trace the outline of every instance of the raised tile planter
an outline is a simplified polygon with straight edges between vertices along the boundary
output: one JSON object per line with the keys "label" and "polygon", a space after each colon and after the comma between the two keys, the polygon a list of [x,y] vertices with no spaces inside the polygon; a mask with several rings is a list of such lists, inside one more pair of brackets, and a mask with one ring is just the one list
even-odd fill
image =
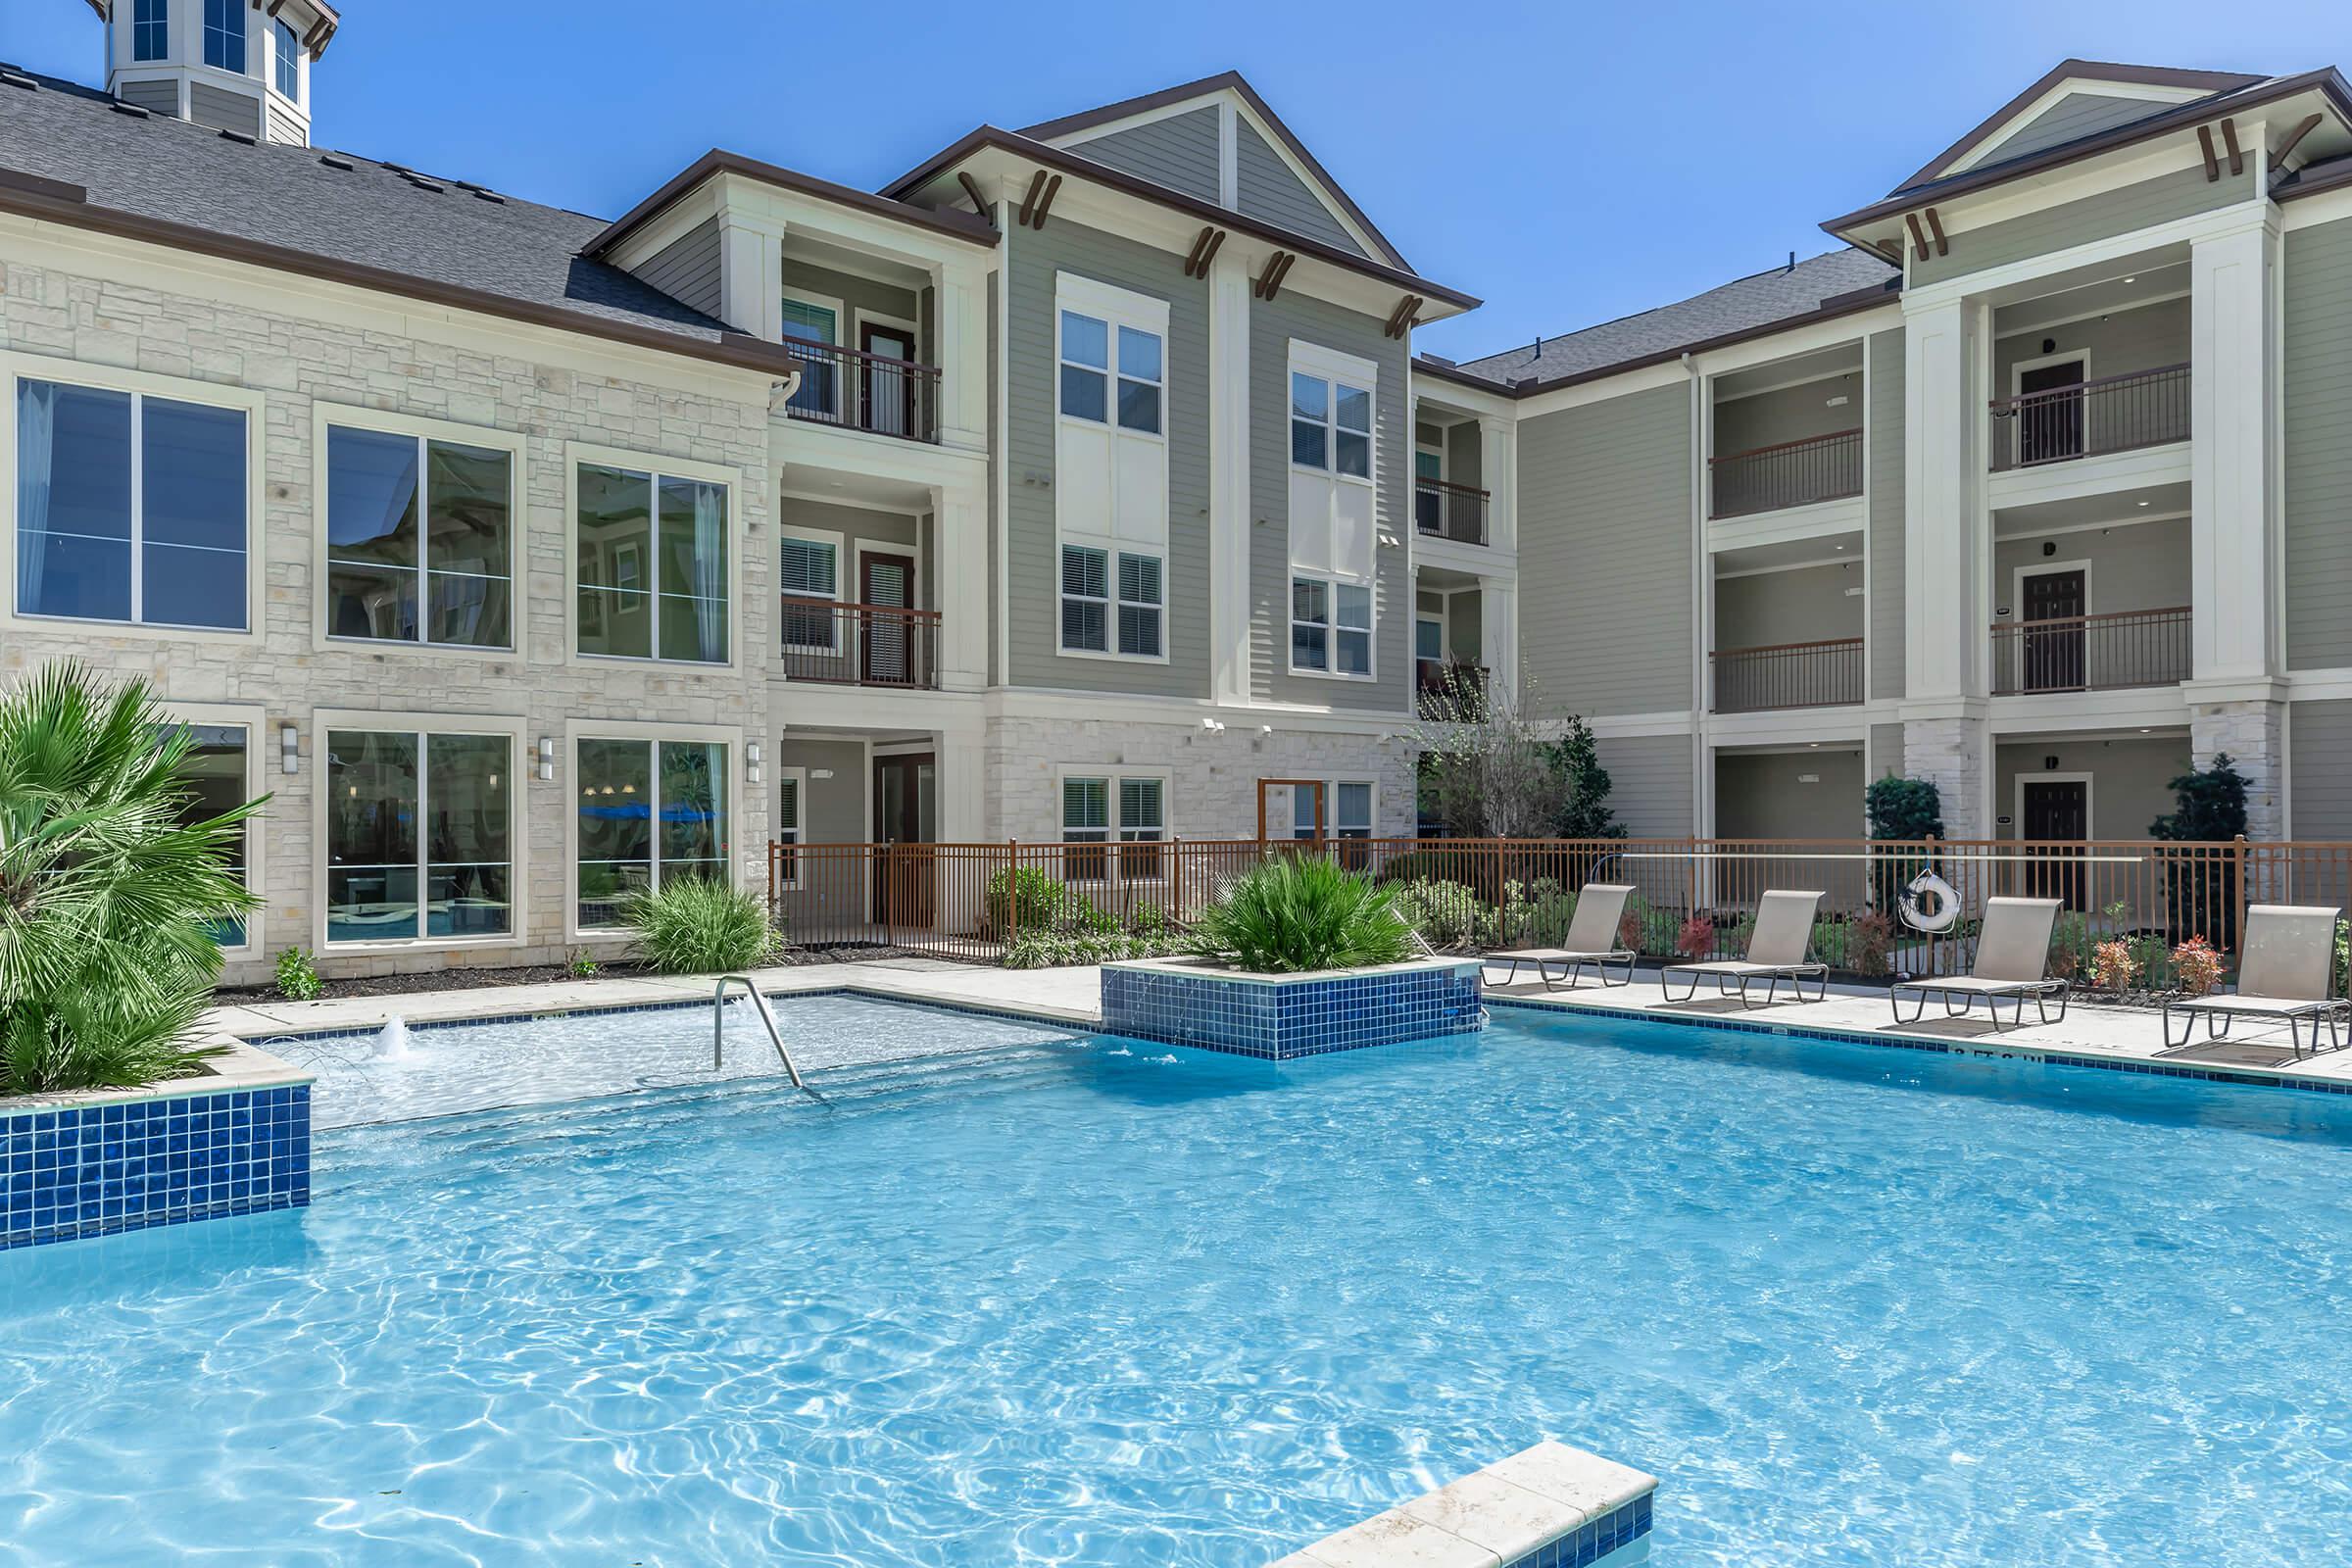
{"label": "raised tile planter", "polygon": [[0,1099],[0,1250],[309,1204],[312,1076],[239,1042],[198,1076],[141,1089]]}
{"label": "raised tile planter", "polygon": [[1273,1568],[1583,1568],[1587,1565],[1629,1568],[1648,1561],[1656,1477],[1557,1442],[1544,1442],[1281,1559]]}
{"label": "raised tile planter", "polygon": [[1278,1061],[1374,1046],[1476,1032],[1485,1026],[1480,965],[1476,961],[1434,957],[1370,968],[1291,975],[1260,974],[1221,968],[1197,958],[1136,960],[1103,965],[1102,973],[1102,1028],[1106,1033]]}

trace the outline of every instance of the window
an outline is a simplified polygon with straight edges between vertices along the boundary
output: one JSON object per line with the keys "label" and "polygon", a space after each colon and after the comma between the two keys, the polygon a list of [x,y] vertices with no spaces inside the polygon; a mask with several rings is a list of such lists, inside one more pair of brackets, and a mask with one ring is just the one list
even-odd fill
{"label": "window", "polygon": [[1066,272],[1057,277],[1054,506],[1057,532],[1061,652],[1157,661],[1166,657],[1164,609],[1168,520],[1167,416],[1167,302]]}
{"label": "window", "polygon": [[422,437],[332,425],[326,427],[326,626],[329,637],[504,650],[512,648],[513,459],[508,452]]}
{"label": "window", "polygon": [[787,536],[781,539],[780,592],[786,601],[782,612],[782,643],[789,649],[831,654],[839,651],[836,612],[833,609],[790,601],[839,601],[839,545],[835,541]]}
{"label": "window", "polygon": [[169,57],[170,47],[169,0],[136,0],[132,26],[134,62],[162,61]]}
{"label": "window", "polygon": [[1292,667],[1296,670],[1323,671],[1355,677],[1369,677],[1372,672],[1371,654],[1372,595],[1368,585],[1297,576],[1293,581]]}
{"label": "window", "polygon": [[803,805],[806,783],[806,769],[801,767],[779,768],[773,836],[776,847],[774,854],[774,875],[779,888],[798,888],[801,882],[798,849],[803,842]]}
{"label": "window", "polygon": [[1445,660],[1445,621],[1441,618],[1424,615],[1416,617],[1415,630],[1415,659],[1424,663],[1441,664]]}
{"label": "window", "polygon": [[18,383],[17,610],[24,614],[241,631],[247,628],[248,416],[243,411],[128,392],[29,380]]}
{"label": "window", "polygon": [[728,490],[723,484],[594,463],[577,464],[577,650],[581,655],[724,664],[729,659],[728,584],[729,576]]}
{"label": "window", "polygon": [[1067,850],[1064,875],[1071,880],[1107,880],[1113,863],[1110,844],[1119,843],[1116,863],[1123,876],[1156,878],[1163,874],[1162,843],[1166,836],[1166,780],[1157,776],[1065,776],[1062,781],[1062,837],[1065,844],[1105,846],[1101,851]]}
{"label": "window", "polygon": [[1119,558],[1119,654],[1130,657],[1158,658],[1162,652],[1161,630],[1162,573],[1159,558],[1122,553]]}
{"label": "window", "polygon": [[1332,816],[1334,836],[1342,839],[1366,840],[1373,836],[1373,785],[1367,781],[1342,781],[1338,782],[1334,788]]}
{"label": "window", "polygon": [[1123,325],[1118,328],[1119,373],[1117,419],[1123,428],[1156,434],[1161,432],[1162,369],[1162,341],[1159,335]]}
{"label": "window", "polygon": [[1105,423],[1114,416],[1120,428],[1154,435],[1162,433],[1163,336],[1158,332],[1121,323],[1115,329],[1117,348],[1116,400],[1111,395],[1110,350],[1113,328],[1109,321],[1065,308],[1060,315],[1059,411],[1065,417]]}
{"label": "window", "polygon": [[513,935],[513,739],[505,735],[330,728],[326,732],[326,940],[329,944],[508,937]]}
{"label": "window", "polygon": [[240,74],[247,72],[246,0],[205,0],[204,28],[204,64]]}
{"label": "window", "polygon": [[1103,652],[1107,647],[1107,552],[1098,549],[1065,545],[1061,552],[1061,649]]}
{"label": "window", "polygon": [[1158,878],[1163,874],[1162,854],[1158,846],[1164,835],[1164,782],[1157,777],[1120,779],[1119,865],[1122,876],[1130,878]]}
{"label": "window", "polygon": [[[808,415],[831,417],[838,413],[839,367],[832,355],[817,354],[804,357],[802,383],[789,401],[789,407]],[[782,302],[782,335],[787,341],[830,346],[838,344],[839,311],[833,307],[787,297]]]}
{"label": "window", "polygon": [[[159,733],[186,732],[189,744],[181,760],[180,776],[191,790],[176,816],[176,824],[184,827],[225,814],[252,799],[248,728],[241,724],[169,723]],[[226,856],[226,868],[250,889],[251,849],[257,820],[249,817],[235,838]],[[252,945],[246,916],[233,914],[211,921],[213,939],[220,948],[236,951]]]}
{"label": "window", "polygon": [[299,101],[301,48],[298,36],[292,25],[281,17],[274,21],[272,31],[274,46],[274,81],[277,92],[286,99]]}
{"label": "window", "polygon": [[584,738],[577,741],[575,776],[581,784],[576,855],[576,925],[581,930],[612,928],[619,923],[619,906],[629,893],[691,877],[728,882],[727,785],[729,747],[720,743]]}
{"label": "window", "polygon": [[1292,375],[1292,457],[1295,464],[1310,468],[1330,469],[1346,476],[1368,479],[1371,474],[1371,393],[1361,388],[1295,370]]}

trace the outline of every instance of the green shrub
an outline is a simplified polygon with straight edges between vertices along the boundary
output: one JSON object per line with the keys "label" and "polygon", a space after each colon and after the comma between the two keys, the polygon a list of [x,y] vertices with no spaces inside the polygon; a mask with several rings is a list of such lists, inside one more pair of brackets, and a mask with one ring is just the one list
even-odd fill
{"label": "green shrub", "polygon": [[143,682],[103,683],[74,662],[44,666],[0,699],[0,1094],[131,1086],[185,1075],[206,1052],[185,1046],[220,970],[215,923],[244,916],[260,906],[229,862],[260,801],[203,819],[183,770],[191,734],[170,720]]}
{"label": "green shrub", "polygon": [[1412,928],[1396,905],[1401,891],[1396,884],[1379,885],[1322,857],[1281,857],[1237,877],[1200,912],[1190,934],[1191,951],[1256,972],[1291,973],[1367,966],[1399,961],[1413,956]]}
{"label": "green shrub", "polygon": [[994,935],[1019,937],[1036,934],[1110,933],[1120,928],[1117,919],[1038,866],[995,871],[988,879],[985,894],[989,928]]}
{"label": "green shrub", "polygon": [[1024,932],[1007,948],[1002,966],[1016,969],[1101,964],[1128,959],[1160,956],[1184,951],[1184,939],[1172,929],[1156,935],[1137,932],[1080,933]]}
{"label": "green shrub", "polygon": [[275,989],[280,996],[292,1001],[305,1002],[318,999],[323,992],[323,984],[317,972],[312,956],[308,950],[298,946],[289,948],[280,954],[275,964]]}
{"label": "green shrub", "polygon": [[714,880],[689,877],[671,880],[659,890],[632,893],[621,903],[620,919],[635,935],[638,950],[649,965],[659,972],[699,974],[751,969],[772,956],[782,944],[782,934],[771,925],[761,898]]}
{"label": "green shrub", "polygon": [[566,963],[566,972],[571,978],[582,979],[594,977],[600,972],[600,963],[588,950],[583,948],[571,951]]}
{"label": "green shrub", "polygon": [[1394,907],[1434,947],[1445,949],[1466,948],[1477,942],[1489,911],[1471,888],[1456,882],[1428,880],[1405,883],[1397,890]]}

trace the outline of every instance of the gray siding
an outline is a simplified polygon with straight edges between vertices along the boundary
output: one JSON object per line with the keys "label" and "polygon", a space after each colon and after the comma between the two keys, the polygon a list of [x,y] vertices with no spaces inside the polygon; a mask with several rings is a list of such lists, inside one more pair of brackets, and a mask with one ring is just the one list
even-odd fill
{"label": "gray siding", "polygon": [[190,82],[190,117],[193,122],[219,129],[227,129],[259,137],[262,126],[260,99],[201,82]]}
{"label": "gray siding", "polygon": [[[2050,356],[2081,352],[2086,360],[2086,377],[2096,379],[2189,362],[2190,301],[2181,298],[2046,327],[2026,326],[1995,338],[1991,380],[1995,396],[2010,395],[2014,368],[2019,363],[2046,357],[2042,344],[2051,342]],[[2094,443],[2102,436],[2094,410],[2089,433]]]}
{"label": "gray siding", "polygon": [[[857,347],[856,316],[858,311],[917,323],[918,357],[932,347],[922,330],[922,304],[914,290],[787,258],[784,264],[783,293],[789,297],[814,295],[840,301],[844,312],[836,327],[843,346]],[[1051,338],[1047,358],[1051,360]]]}
{"label": "gray siding", "polygon": [[1239,137],[1237,148],[1237,207],[1246,216],[1258,218],[1298,234],[1360,256],[1367,254],[1310,189],[1249,123],[1237,122]]}
{"label": "gray siding", "polygon": [[[1877,333],[1868,342],[1870,387],[1866,438],[1869,456],[1867,522],[1871,576],[1869,646],[1871,696],[1882,700],[1905,695],[1905,466],[1904,333],[1898,329]],[[1898,734],[1894,756],[1899,769],[1900,742]]]}
{"label": "gray siding", "polygon": [[[1000,540],[1006,521],[1000,514],[998,485],[992,477],[986,488],[987,614],[990,618],[985,643],[988,678],[991,685],[1005,683],[997,625],[1003,603]],[[1008,440],[1000,406],[1000,290],[1002,271],[992,270],[987,278],[986,369],[988,427],[996,461],[1003,462]]]}
{"label": "gray siding", "polygon": [[[1253,693],[1262,700],[1337,709],[1396,712],[1407,708],[1412,661],[1404,551],[1385,542],[1403,539],[1411,527],[1408,495],[1412,466],[1408,443],[1406,344],[1385,337],[1379,320],[1307,296],[1284,291],[1273,302],[1251,301],[1250,358],[1251,529],[1250,638]],[[1374,417],[1377,532],[1383,542],[1376,546],[1374,682],[1335,679],[1290,673],[1289,363],[1293,338],[1370,361],[1378,367],[1379,386]]]}
{"label": "gray siding", "polygon": [[117,95],[123,101],[157,114],[177,118],[178,113],[178,85],[176,80],[166,79],[126,82],[121,85]]}
{"label": "gray siding", "polygon": [[2352,219],[2289,232],[2284,238],[2284,499],[2286,652],[2290,669],[2352,665]]}
{"label": "gray siding", "polygon": [[2026,156],[2069,141],[2098,133],[2164,111],[2169,105],[2141,100],[2087,93],[2070,93],[1993,149],[1984,163],[1999,162]]}
{"label": "gray siding", "polygon": [[[1716,404],[1713,416],[1713,451],[1719,457],[1857,428],[1862,422],[1862,373],[1860,369]],[[1831,408],[1829,400],[1843,395],[1845,404]]]}
{"label": "gray siding", "polygon": [[1874,777],[1903,776],[1905,764],[1903,725],[1899,722],[1873,725],[1870,732],[1870,761]]}
{"label": "gray siding", "polygon": [[1612,789],[1607,802],[1633,838],[1688,837],[1693,830],[1692,747],[1689,736],[1601,737],[1595,741],[1600,763],[1610,776]]}
{"label": "gray siding", "polygon": [[1447,653],[1457,662],[1475,664],[1483,662],[1483,601],[1481,592],[1475,590],[1451,594],[1449,601]]}
{"label": "gray siding", "polygon": [[[865,748],[860,742],[796,740],[788,732],[772,752],[779,766],[806,769],[802,786],[802,843],[813,845],[865,843],[868,838],[866,815],[870,780]],[[866,881],[862,866],[832,858],[802,874],[800,888],[779,891],[776,906],[789,932],[797,923],[846,919],[866,904]],[[833,776],[825,780],[806,775],[829,769]]]}
{"label": "gray siding", "polygon": [[2222,179],[2208,182],[2201,165],[2132,185],[2105,190],[2082,199],[1950,236],[1949,255],[1911,261],[1911,282],[1917,286],[2107,238],[2251,199],[2255,160],[2249,160],[2245,173],[2230,177],[2225,165]]}
{"label": "gray siding", "polygon": [[[1860,750],[1824,749],[1798,753],[1765,754],[1718,753],[1715,767],[1715,836],[1722,838],[1795,839],[1833,839],[1860,837],[1865,831],[1863,808],[1864,759]],[[1810,874],[1838,877],[1839,872],[1824,865],[1808,867]]]}
{"label": "gray siding", "polygon": [[2295,701],[2288,709],[2292,837],[2301,840],[2330,842],[2352,841],[2352,701]]}
{"label": "gray siding", "polygon": [[[1207,283],[1182,278],[1180,261],[1169,253],[1057,219],[1042,230],[1022,230],[1010,273],[1008,408],[1004,411],[1010,480],[1008,492],[1010,685],[1180,697],[1209,695],[1208,393]],[[1170,302],[1166,413],[1169,441],[1168,555],[1164,572],[1166,663],[1059,656],[1054,493],[1056,368],[1054,342],[1056,272],[1064,270]]]}
{"label": "gray siding", "polygon": [[1217,202],[1221,192],[1217,106],[1209,105],[1186,113],[1070,144],[1070,149],[1088,158],[1200,200]]}
{"label": "gray siding", "polygon": [[281,144],[304,145],[308,139],[298,120],[280,108],[275,101],[266,103],[267,127],[269,139]]}
{"label": "gray siding", "polygon": [[1757,648],[1864,635],[1863,600],[1846,592],[1862,586],[1863,573],[1858,561],[1719,579],[1715,590],[1715,651]]}
{"label": "gray siding", "polygon": [[655,254],[634,270],[646,282],[709,316],[718,317],[721,305],[719,221],[715,214]]}
{"label": "gray siding", "polygon": [[[1996,745],[1994,813],[2012,820],[1995,826],[1994,837],[2012,839],[2022,837],[2023,823],[2016,819],[2017,779],[2051,772],[2077,772],[2093,774],[2090,798],[2090,834],[2095,840],[2146,841],[2151,822],[2177,806],[2168,782],[2187,769],[2190,761],[2190,739],[2182,735],[2143,739],[2135,737],[2111,740],[2032,740]],[[2046,764],[2053,756],[2058,760],[2055,769]]]}
{"label": "gray siding", "polygon": [[1471,420],[1451,426],[1446,433],[1446,478],[1450,483],[1482,488],[1483,444],[1480,426]]}
{"label": "gray siding", "polygon": [[1521,606],[1523,664],[1548,703],[1587,714],[1667,711],[1691,708],[1692,557],[1690,392],[1679,383],[1524,420],[1518,428]]}

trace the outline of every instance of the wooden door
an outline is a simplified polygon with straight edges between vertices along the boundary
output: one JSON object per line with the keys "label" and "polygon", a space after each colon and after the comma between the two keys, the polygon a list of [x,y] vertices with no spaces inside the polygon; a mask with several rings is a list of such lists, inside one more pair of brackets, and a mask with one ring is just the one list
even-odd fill
{"label": "wooden door", "polygon": [[862,635],[860,673],[863,683],[879,685],[918,684],[917,661],[920,651],[909,616],[887,612],[914,609],[914,561],[907,556],[860,552],[859,602],[876,612],[861,613]]}
{"label": "wooden door", "polygon": [[2083,381],[2083,362],[2077,360],[2027,368],[2019,372],[2019,395],[2045,394],[2021,405],[2017,418],[2018,463],[2024,466],[2081,456],[2084,449],[2083,400],[2081,388]]}
{"label": "wooden door", "polygon": [[2025,577],[2022,612],[2022,689],[2029,692],[2078,690],[2086,685],[2086,653],[2085,644],[2086,583],[2082,569],[2031,573]]}
{"label": "wooden door", "polygon": [[2088,785],[2081,780],[2028,780],[2024,782],[2022,835],[2028,843],[2046,846],[2026,867],[2029,896],[2062,899],[2069,909],[2084,910],[2084,867],[2080,851],[2057,847],[2084,842],[2088,834]]}
{"label": "wooden door", "polygon": [[859,327],[859,349],[875,359],[865,362],[861,389],[860,425],[869,431],[905,437],[913,435],[914,382],[910,372],[900,364],[874,362],[911,362],[914,358],[914,339],[906,329],[868,321]]}
{"label": "wooden door", "polygon": [[933,753],[874,759],[873,771],[875,835],[885,848],[882,868],[874,886],[874,920],[890,928],[927,930],[934,922],[937,860],[931,841],[934,817],[935,759]]}

